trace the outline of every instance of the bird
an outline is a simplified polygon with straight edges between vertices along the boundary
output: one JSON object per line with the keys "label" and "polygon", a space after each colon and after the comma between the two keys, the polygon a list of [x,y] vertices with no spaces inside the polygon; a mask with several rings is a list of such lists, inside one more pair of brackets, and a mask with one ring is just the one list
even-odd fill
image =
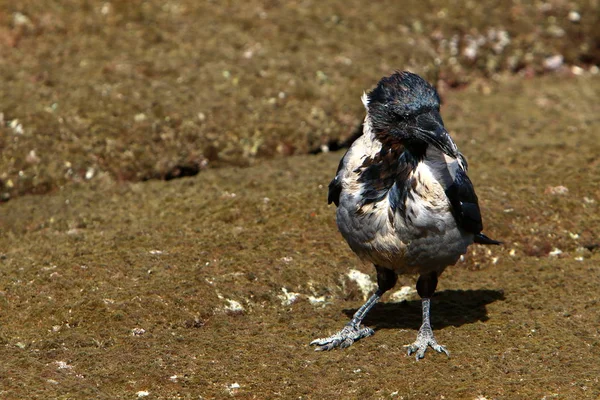
{"label": "bird", "polygon": [[345,348],[362,338],[374,335],[374,330],[361,324],[367,313],[381,298],[384,293],[394,287],[400,274],[418,274],[416,289],[421,299],[422,321],[415,342],[406,346],[408,355],[414,354],[417,360],[424,358],[426,350],[430,347],[449,356],[449,351],[435,340],[430,321],[431,299],[436,289],[439,277],[447,267],[455,264],[471,244],[498,245],[502,243],[482,234],[483,226],[478,199],[472,183],[467,174],[467,161],[446,129],[440,114],[440,98],[435,88],[419,75],[406,71],[396,71],[391,76],[383,77],[375,88],[361,97],[366,111],[362,134],[354,141],[340,161],[335,177],[328,186],[328,203],[337,205],[336,220],[339,231],[352,250],[361,260],[374,264],[377,275],[377,289],[340,331],[328,337],[314,340],[310,343],[318,351]]}

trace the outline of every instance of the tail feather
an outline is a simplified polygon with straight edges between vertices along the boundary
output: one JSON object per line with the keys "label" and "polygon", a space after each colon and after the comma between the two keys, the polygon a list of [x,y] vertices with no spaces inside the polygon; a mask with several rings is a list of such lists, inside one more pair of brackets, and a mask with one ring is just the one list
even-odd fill
{"label": "tail feather", "polygon": [[494,240],[481,233],[474,235],[474,242],[479,244],[492,245],[499,245],[503,244],[502,242]]}

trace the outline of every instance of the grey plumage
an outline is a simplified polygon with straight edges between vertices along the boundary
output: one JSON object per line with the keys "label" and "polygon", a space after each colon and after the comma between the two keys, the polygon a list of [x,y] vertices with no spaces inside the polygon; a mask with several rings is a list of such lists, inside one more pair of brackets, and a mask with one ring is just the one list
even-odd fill
{"label": "grey plumage", "polygon": [[444,347],[436,343],[429,322],[429,299],[435,291],[438,277],[448,265],[453,265],[472,243],[500,244],[481,233],[483,226],[477,197],[472,184],[467,175],[467,162],[446,130],[439,112],[440,100],[434,88],[417,75],[407,72],[397,72],[381,81],[363,100],[367,112],[362,135],[353,143],[340,162],[335,178],[330,182],[328,201],[337,205],[337,222],[339,230],[354,252],[362,259],[375,264],[378,274],[378,290],[343,329],[330,337],[313,341],[318,350],[327,350],[337,347],[345,347],[357,340],[373,333],[372,329],[360,327],[360,322],[385,291],[394,286],[398,274],[419,274],[417,290],[423,299],[423,323],[416,342],[409,346],[409,354],[416,351],[417,359],[423,357],[427,346],[447,353]]}

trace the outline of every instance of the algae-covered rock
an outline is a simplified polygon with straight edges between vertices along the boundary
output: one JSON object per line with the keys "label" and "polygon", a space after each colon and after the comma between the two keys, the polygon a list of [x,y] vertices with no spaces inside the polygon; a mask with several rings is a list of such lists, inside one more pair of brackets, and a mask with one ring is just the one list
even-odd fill
{"label": "algae-covered rock", "polygon": [[208,167],[227,165],[249,166],[257,159],[299,154],[334,146],[350,136],[363,116],[359,96],[383,76],[396,69],[410,69],[439,84],[441,92],[505,73],[519,73],[529,76],[549,71],[564,75],[574,65],[576,73],[585,73],[600,62],[598,2],[535,2],[445,1],[366,2],[362,1],[218,2],[140,0],[103,2],[25,1],[7,2],[0,15],[0,150],[0,200],[26,193],[46,193],[71,182],[132,181],[193,175]]}

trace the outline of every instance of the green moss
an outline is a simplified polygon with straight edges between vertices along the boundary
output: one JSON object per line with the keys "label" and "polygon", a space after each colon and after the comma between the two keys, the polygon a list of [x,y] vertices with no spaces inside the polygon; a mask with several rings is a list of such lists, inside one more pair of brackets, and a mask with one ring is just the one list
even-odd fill
{"label": "green moss", "polygon": [[[534,30],[533,23],[563,24],[563,8],[542,12],[528,4],[486,8],[473,1],[462,7],[438,3],[398,7],[396,3],[218,4],[131,2],[89,3],[82,9],[78,2],[43,3],[24,1],[0,15],[0,35],[18,35],[0,75],[4,85],[0,95],[4,122],[0,127],[0,189],[17,197],[0,207],[0,325],[2,398],[133,398],[140,389],[157,398],[228,398],[233,383],[240,383],[234,398],[345,398],[362,397],[503,398],[599,398],[592,361],[598,358],[597,321],[598,256],[600,185],[598,172],[599,78],[558,75],[525,79],[501,74],[493,80],[482,79],[493,70],[506,71],[506,56],[519,55],[524,68],[538,68],[540,57],[563,51],[568,63],[584,54],[573,45],[570,27],[560,40]],[[453,352],[449,359],[432,354],[418,364],[406,356],[403,345],[414,340],[421,315],[418,301],[379,304],[366,320],[378,333],[343,351],[315,354],[307,345],[312,339],[339,329],[362,302],[363,294],[345,276],[353,268],[375,275],[371,266],[360,264],[336,231],[333,206],[326,206],[326,188],[343,153],[302,155],[313,147],[349,134],[363,115],[358,96],[386,72],[409,66],[433,79],[438,75],[450,84],[472,83],[461,91],[444,91],[443,120],[469,161],[471,177],[479,195],[487,234],[506,243],[498,248],[471,247],[465,261],[443,274],[431,312],[438,339]],[[512,42],[501,55],[487,47],[478,62],[450,65],[440,38],[487,32],[488,25],[510,30]],[[195,177],[166,182],[137,180],[163,176],[171,167],[203,162],[206,157],[210,166]],[[593,5],[580,4],[581,30],[589,29]],[[34,27],[14,28],[12,12],[27,14]],[[282,304],[282,287],[301,296],[291,304]],[[440,45],[441,65],[432,64],[431,44]],[[9,123],[17,118],[25,131],[17,135]],[[567,186],[567,195],[551,194],[553,186]],[[398,284],[414,286],[414,277],[403,276]],[[59,360],[73,367],[59,369]],[[549,256],[556,247],[564,253]]]}

